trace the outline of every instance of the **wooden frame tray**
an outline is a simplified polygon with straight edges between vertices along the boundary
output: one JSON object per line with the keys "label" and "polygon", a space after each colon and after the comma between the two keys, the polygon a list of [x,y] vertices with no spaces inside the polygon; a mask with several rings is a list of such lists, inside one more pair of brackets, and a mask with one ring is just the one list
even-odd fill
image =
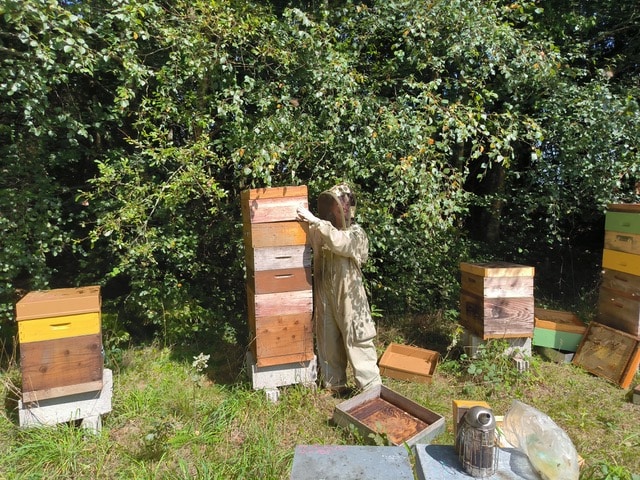
{"label": "wooden frame tray", "polygon": [[402,396],[383,385],[378,385],[348,400],[337,405],[334,410],[333,420],[336,424],[343,427],[354,426],[364,438],[370,440],[371,436],[377,434],[386,436],[389,442],[394,445],[406,444],[410,446],[419,443],[427,443],[445,430],[445,421],[444,417]]}

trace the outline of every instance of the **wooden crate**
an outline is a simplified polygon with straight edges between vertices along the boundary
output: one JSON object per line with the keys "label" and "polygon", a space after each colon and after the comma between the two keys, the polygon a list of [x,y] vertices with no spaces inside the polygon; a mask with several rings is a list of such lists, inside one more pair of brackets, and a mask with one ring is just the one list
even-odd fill
{"label": "wooden crate", "polygon": [[284,246],[309,245],[308,234],[308,225],[306,222],[294,221],[289,222],[265,223],[245,225],[244,236],[244,242],[245,248],[279,247]]}
{"label": "wooden crate", "polygon": [[534,325],[534,297],[514,298],[488,298],[476,296],[462,291],[460,297],[460,323],[476,335],[484,340],[494,338],[513,338],[532,337]]}
{"label": "wooden crate", "polygon": [[304,290],[309,291],[312,289],[312,274],[310,266],[309,268],[298,268],[252,272],[247,270],[247,280],[253,287],[256,294],[260,294],[279,293]]}
{"label": "wooden crate", "polygon": [[444,431],[445,427],[445,421],[444,417],[406,398],[383,385],[379,385],[368,389],[356,396],[337,405],[334,410],[333,419],[336,424],[343,427],[354,426],[364,439],[371,441],[371,437],[376,434],[386,436],[389,442],[395,445],[401,445],[405,443],[410,446],[420,443],[428,443]]}
{"label": "wooden crate", "polygon": [[617,291],[628,296],[633,297],[640,298],[640,276],[614,270],[603,270],[602,282],[601,285],[602,287]]}
{"label": "wooden crate", "polygon": [[568,352],[575,352],[582,339],[587,327],[575,314],[568,312],[538,308],[534,308],[534,333],[532,343],[535,346],[547,347]]}
{"label": "wooden crate", "polygon": [[103,361],[101,331],[101,301],[99,286],[77,288],[30,292],[16,304],[16,320],[18,324],[18,337],[20,345],[20,365],[22,377],[22,399],[26,403],[87,392],[99,391],[102,387]]}
{"label": "wooden crate", "polygon": [[483,339],[496,338],[513,338],[532,337],[534,320],[533,313],[534,304],[533,289],[534,267],[504,262],[471,263],[463,262],[460,264],[461,276],[460,311],[460,323],[473,333]]}
{"label": "wooden crate", "polygon": [[623,233],[611,231],[605,231],[604,244],[604,248],[611,250],[628,253],[636,255],[640,255],[640,234]]}
{"label": "wooden crate", "polygon": [[431,383],[439,358],[439,353],[434,351],[412,346],[404,345],[396,343],[391,343],[380,358],[379,364],[380,374],[387,377],[396,379],[405,380],[421,383]]}
{"label": "wooden crate", "polygon": [[241,192],[241,204],[244,223],[267,223],[289,221],[293,221],[297,220],[297,209],[300,205],[308,209],[308,193],[307,186],[288,186],[284,187],[264,188],[245,190]]}
{"label": "wooden crate", "polygon": [[535,272],[534,267],[506,262],[495,261],[497,262],[473,263],[461,262],[460,267],[461,272],[466,272],[481,277],[533,277]]}
{"label": "wooden crate", "polygon": [[640,234],[640,211],[630,211],[634,209],[631,209],[627,211],[617,211],[609,209],[605,216],[605,231],[612,231],[621,233]]}
{"label": "wooden crate", "polygon": [[619,385],[623,388],[628,388],[640,364],[640,350],[639,345],[640,341],[637,337],[596,322],[591,322],[575,355],[572,363],[581,367],[593,374],[599,376]]}
{"label": "wooden crate", "polygon": [[606,209],[610,212],[620,212],[633,213],[640,214],[640,203],[625,203],[621,204],[609,204]]}
{"label": "wooden crate", "polygon": [[599,292],[598,309],[598,322],[638,337],[640,334],[640,297],[629,296],[621,292],[604,287],[601,287]]}
{"label": "wooden crate", "polygon": [[528,297],[533,294],[534,281],[533,276],[510,276],[506,277],[496,276],[483,276],[474,274],[466,271],[461,271],[461,286],[462,290],[474,295],[489,298],[507,298]]}
{"label": "wooden crate", "polygon": [[63,288],[51,290],[33,291],[26,294],[21,300],[16,303],[16,320],[18,321],[45,318],[54,316],[71,315],[100,312],[101,306],[100,286],[88,286],[77,288]]}
{"label": "wooden crate", "polygon": [[312,322],[312,291],[308,290],[284,292],[265,294],[255,294],[248,283],[247,288],[249,327],[252,340],[250,345],[258,367],[277,365],[311,360],[314,356]]}

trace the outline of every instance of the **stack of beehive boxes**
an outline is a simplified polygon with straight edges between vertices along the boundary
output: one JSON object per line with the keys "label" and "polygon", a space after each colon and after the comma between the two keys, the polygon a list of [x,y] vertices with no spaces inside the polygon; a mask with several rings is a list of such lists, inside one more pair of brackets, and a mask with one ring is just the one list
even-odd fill
{"label": "stack of beehive boxes", "polygon": [[598,321],[603,324],[635,336],[640,336],[640,204],[615,204],[609,206],[605,219],[605,235],[602,261],[603,273],[598,305]]}
{"label": "stack of beehive boxes", "polygon": [[598,303],[597,319],[590,324],[572,362],[595,374],[618,384],[625,389],[629,386],[640,364],[640,204],[613,204],[608,207],[605,219],[605,235],[602,262],[603,274]]}
{"label": "stack of beehive boxes", "polygon": [[527,354],[531,354],[531,340],[534,328],[534,267],[505,262],[471,263],[462,262],[460,266],[461,273],[460,322],[472,336],[471,348],[487,339],[507,339],[511,345],[522,350]]}
{"label": "stack of beehive boxes", "polygon": [[[249,325],[252,360],[257,368],[278,366],[281,374],[289,365],[296,366],[315,359],[313,344],[312,319],[313,306],[311,264],[311,248],[308,236],[308,224],[297,220],[297,206],[308,207],[307,186],[286,187],[243,190],[241,197],[243,219]],[[279,383],[294,383],[287,375],[273,381],[272,374],[266,382],[269,386],[277,387]],[[264,382],[256,384],[254,375],[254,387],[259,388]]]}
{"label": "stack of beehive boxes", "polygon": [[16,304],[16,315],[20,353],[20,364],[22,379],[22,398],[18,403],[19,422],[22,427],[58,424],[71,421],[81,421],[82,427],[95,433],[101,429],[102,415],[111,411],[111,404],[113,379],[111,370],[104,368],[104,360],[101,331],[101,305],[100,286],[77,287],[30,292]]}
{"label": "stack of beehive boxes", "polygon": [[101,309],[100,288],[95,286],[81,288],[72,288],[30,292],[16,304],[16,316],[20,349],[20,362],[22,378],[22,399],[24,403],[36,402],[51,398],[61,397],[84,392],[102,390],[103,362],[101,331]]}

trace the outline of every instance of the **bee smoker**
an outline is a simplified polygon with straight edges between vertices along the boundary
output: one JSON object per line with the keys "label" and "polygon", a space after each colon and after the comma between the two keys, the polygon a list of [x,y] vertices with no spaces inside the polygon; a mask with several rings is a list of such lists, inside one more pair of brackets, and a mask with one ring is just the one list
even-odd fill
{"label": "bee smoker", "polygon": [[498,452],[495,427],[496,427],[495,418],[491,410],[481,406],[476,406],[469,409],[460,420],[457,431],[456,448],[461,462],[466,473],[477,478],[491,477],[497,471],[498,457]]}

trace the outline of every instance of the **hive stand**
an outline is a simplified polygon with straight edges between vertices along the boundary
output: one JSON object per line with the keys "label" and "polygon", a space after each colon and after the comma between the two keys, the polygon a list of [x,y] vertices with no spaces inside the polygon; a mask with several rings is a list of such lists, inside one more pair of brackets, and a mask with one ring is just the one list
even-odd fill
{"label": "hive stand", "polygon": [[504,354],[511,357],[518,371],[526,371],[529,366],[528,358],[531,354],[531,341],[534,331],[534,267],[499,261],[483,263],[461,263],[460,323],[464,328],[462,339],[463,345],[471,357],[476,357],[478,349],[488,339],[498,339],[506,341],[509,345]]}
{"label": "hive stand", "polygon": [[40,401],[23,402],[21,399],[18,403],[19,411],[19,423],[21,427],[48,426],[74,421],[81,421],[81,427],[95,434],[101,432],[102,422],[102,415],[110,412],[112,403],[113,378],[111,369],[103,369],[103,385],[101,391],[77,393],[77,394],[45,399]]}
{"label": "hive stand", "polygon": [[315,384],[317,377],[317,362],[315,357],[311,360],[298,363],[268,366],[262,367],[257,366],[252,354],[249,350],[246,355],[246,363],[252,383],[253,390],[264,390],[265,394],[270,401],[275,402],[279,400],[280,392],[279,387],[297,384],[301,384],[309,388],[315,388]]}

